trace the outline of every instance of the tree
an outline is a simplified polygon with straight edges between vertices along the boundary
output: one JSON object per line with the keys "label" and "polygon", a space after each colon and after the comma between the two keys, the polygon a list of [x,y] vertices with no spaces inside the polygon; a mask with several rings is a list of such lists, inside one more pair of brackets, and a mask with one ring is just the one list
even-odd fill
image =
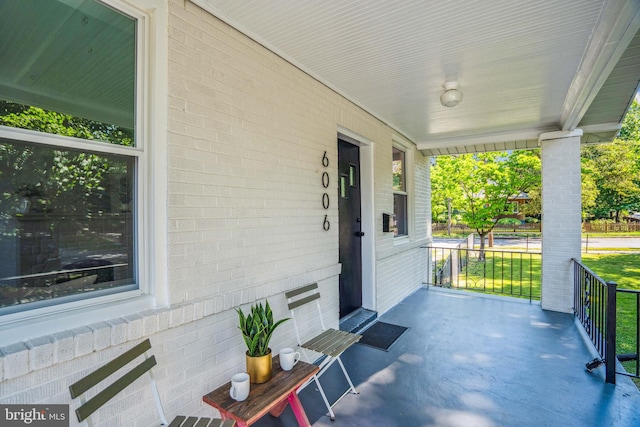
{"label": "tree", "polygon": [[446,219],[448,227],[448,234],[450,234],[451,219],[451,208],[461,206],[463,198],[463,193],[458,179],[451,179],[459,175],[459,165],[456,156],[439,156],[430,171],[432,194],[431,200],[432,214],[432,218],[439,221]]}
{"label": "tree", "polygon": [[583,220],[587,218],[597,205],[597,199],[599,192],[596,177],[596,172],[597,168],[593,161],[584,155],[581,155],[581,196],[582,216]]}
{"label": "tree", "polygon": [[540,181],[540,160],[538,156],[532,156],[530,152],[517,151],[510,154],[506,153],[485,153],[476,155],[467,159],[471,166],[469,178],[462,181],[462,186],[465,193],[466,208],[463,215],[463,220],[480,235],[480,252],[484,251],[484,237],[491,232],[502,215],[507,215],[513,213],[512,199],[522,193],[526,193],[529,189]]}
{"label": "tree", "polygon": [[620,133],[613,143],[583,147],[581,154],[582,171],[583,217],[604,218],[613,218],[618,222],[623,212],[627,211],[640,210],[640,106],[635,99],[624,119]]}
{"label": "tree", "polygon": [[622,127],[617,138],[617,139],[627,141],[640,141],[640,105],[637,99],[634,99],[623,121]]}
{"label": "tree", "polygon": [[612,218],[619,222],[622,211],[640,210],[640,165],[638,161],[638,142],[617,139],[613,143],[584,147],[582,153],[583,177],[583,189],[593,182],[598,190],[593,205],[582,207],[592,216],[596,218]]}
{"label": "tree", "polygon": [[480,249],[483,255],[485,236],[493,229],[500,218],[513,212],[512,202],[516,196],[540,185],[540,159],[537,149],[528,151],[497,152],[438,157],[432,168],[432,177],[436,178],[432,193],[440,206],[448,196],[455,200],[455,205],[462,213],[463,222],[476,231],[480,237],[481,242]]}

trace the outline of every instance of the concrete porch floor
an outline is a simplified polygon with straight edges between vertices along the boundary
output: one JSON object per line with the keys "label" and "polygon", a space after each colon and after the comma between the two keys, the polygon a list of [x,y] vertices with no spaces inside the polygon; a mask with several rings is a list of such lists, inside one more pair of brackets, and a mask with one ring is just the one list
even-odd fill
{"label": "concrete porch floor", "polygon": [[[418,426],[477,427],[528,426],[625,427],[640,426],[640,393],[628,377],[617,375],[617,386],[604,383],[604,366],[589,374],[583,365],[594,357],[570,315],[543,311],[538,304],[508,298],[490,297],[466,292],[421,288],[381,317],[381,321],[410,327],[387,352],[359,344],[352,347],[343,356],[343,360],[360,395],[348,395],[335,406],[336,420],[331,422],[316,387],[310,385],[299,394],[312,426],[396,426],[411,427]],[[321,380],[327,394],[337,396],[348,388],[336,363]],[[264,427],[297,426],[293,413],[288,407],[279,419],[267,416],[254,425]]]}

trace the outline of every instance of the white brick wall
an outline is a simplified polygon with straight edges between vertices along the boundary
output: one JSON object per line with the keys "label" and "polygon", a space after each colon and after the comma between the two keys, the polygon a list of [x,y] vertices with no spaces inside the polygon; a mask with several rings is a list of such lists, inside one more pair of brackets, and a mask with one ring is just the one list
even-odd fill
{"label": "white brick wall", "polygon": [[[69,403],[68,385],[148,336],[159,363],[155,370],[167,415],[180,413],[216,415],[215,411],[201,402],[202,395],[227,381],[233,373],[244,370],[244,347],[238,332],[235,308],[268,298],[277,318],[288,316],[283,292],[314,281],[320,284],[325,322],[333,328],[338,325],[338,216],[335,185],[329,210],[322,209],[322,155],[326,151],[332,167],[328,169],[332,185],[337,181],[337,130],[340,126],[373,141],[374,178],[376,302],[378,311],[383,313],[421,284],[424,273],[424,250],[418,248],[427,238],[429,208],[428,159],[414,150],[414,229],[410,238],[399,244],[390,233],[382,233],[381,214],[393,212],[391,165],[392,129],[299,70],[186,0],[169,0],[169,108],[166,129],[168,137],[168,274],[171,306],[107,320],[0,348],[0,403]],[[133,387],[97,415],[98,425],[153,425],[156,421],[152,397],[144,383]],[[291,321],[276,332],[271,345],[275,349],[296,344]],[[318,331],[317,321],[302,322],[303,337]],[[321,228],[325,213],[333,225],[328,232]],[[159,133],[166,124],[157,123]]]}
{"label": "white brick wall", "polygon": [[[385,312],[411,293],[421,286],[426,273],[426,250],[419,247],[426,244],[431,220],[430,197],[429,157],[425,157],[414,149],[408,156],[413,158],[413,169],[407,178],[408,182],[413,189],[415,195],[409,195],[413,203],[412,220],[413,226],[408,237],[394,238],[393,233],[378,233],[376,246],[377,272],[377,309],[380,315]],[[380,222],[376,230],[382,230],[381,221],[382,213],[393,213],[393,192],[384,184],[392,182],[392,149],[390,145],[376,151],[376,216]],[[411,144],[396,135],[396,140],[406,146]]]}
{"label": "white brick wall", "polygon": [[580,157],[580,136],[573,136],[557,139],[541,140],[542,168],[542,224],[543,228],[542,249],[543,256],[542,267],[542,291],[541,304],[544,309],[570,313],[573,305],[573,277],[570,258],[580,259],[581,247],[581,180]]}

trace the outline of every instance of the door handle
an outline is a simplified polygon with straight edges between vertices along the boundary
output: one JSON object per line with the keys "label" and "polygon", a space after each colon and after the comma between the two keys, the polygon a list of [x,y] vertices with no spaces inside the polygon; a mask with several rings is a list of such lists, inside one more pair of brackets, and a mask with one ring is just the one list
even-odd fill
{"label": "door handle", "polygon": [[365,235],[365,233],[360,231],[358,231],[354,233],[356,237],[361,237]]}

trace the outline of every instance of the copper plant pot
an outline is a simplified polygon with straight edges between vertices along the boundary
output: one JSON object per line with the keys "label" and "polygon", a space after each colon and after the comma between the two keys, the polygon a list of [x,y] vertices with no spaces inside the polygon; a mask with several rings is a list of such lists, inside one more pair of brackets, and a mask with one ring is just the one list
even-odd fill
{"label": "copper plant pot", "polygon": [[249,375],[251,383],[264,383],[271,379],[272,375],[272,353],[270,348],[269,353],[263,356],[254,357],[250,356],[246,352],[246,370]]}

